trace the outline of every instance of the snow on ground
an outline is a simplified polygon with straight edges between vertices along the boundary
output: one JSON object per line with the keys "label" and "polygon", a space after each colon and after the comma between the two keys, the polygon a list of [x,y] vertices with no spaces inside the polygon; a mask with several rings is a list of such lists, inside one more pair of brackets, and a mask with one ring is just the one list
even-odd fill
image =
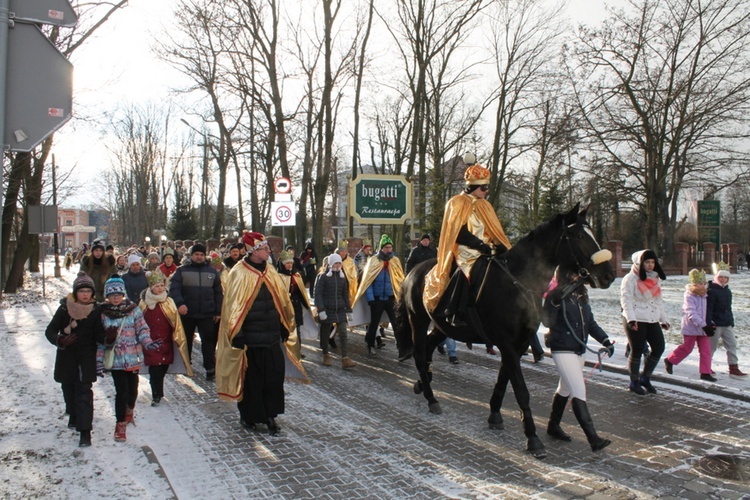
{"label": "snow on ground", "polygon": [[[52,380],[55,348],[47,342],[43,332],[59,301],[70,289],[76,273],[62,270],[62,279],[53,278],[53,264],[48,260],[46,270],[46,298],[42,297],[41,275],[29,276],[24,290],[16,294],[5,295],[0,303],[0,382],[4,389],[0,393],[0,497],[18,497],[87,498],[94,497],[113,497],[165,498],[191,491],[211,491],[216,498],[228,497],[225,486],[210,473],[206,457],[197,451],[188,432],[181,427],[168,404],[148,410],[158,413],[163,425],[129,427],[126,447],[113,442],[108,424],[114,425],[112,405],[114,390],[110,380],[95,384],[94,447],[79,450],[77,433],[65,427],[62,398],[58,384]],[[605,364],[625,368],[624,350],[626,342],[620,317],[618,278],[608,290],[590,290],[591,301],[596,319],[616,342],[617,352]],[[750,272],[733,275],[729,282],[734,295],[735,326],[741,369],[750,372]],[[672,328],[667,334],[667,354],[682,341],[679,332],[683,291],[687,280],[686,276],[670,276],[663,285],[667,312]],[[719,349],[712,364],[719,380],[715,385],[739,394],[747,395],[750,381],[728,376],[724,350]],[[697,350],[675,369],[674,378],[708,386],[712,383],[699,381]],[[151,401],[147,377],[141,377],[139,404],[142,408]],[[179,382],[197,392],[203,389],[180,375]],[[166,479],[162,468],[171,471],[180,471]],[[662,364],[656,371],[666,378]],[[152,460],[154,453],[159,457],[160,464]]]}

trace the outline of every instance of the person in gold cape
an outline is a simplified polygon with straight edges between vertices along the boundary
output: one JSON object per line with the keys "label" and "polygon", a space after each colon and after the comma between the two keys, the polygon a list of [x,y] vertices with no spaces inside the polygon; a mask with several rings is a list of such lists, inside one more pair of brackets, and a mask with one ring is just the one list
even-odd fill
{"label": "person in gold cape", "polygon": [[240,424],[247,429],[256,430],[256,424],[266,424],[271,435],[279,435],[280,429],[274,418],[284,412],[284,391],[283,386],[287,361],[297,362],[295,366],[304,376],[304,370],[297,360],[285,354],[286,350],[282,343],[288,339],[297,342],[293,308],[288,291],[280,275],[267,261],[270,255],[270,249],[263,234],[255,232],[246,232],[242,238],[248,255],[230,271],[228,278],[226,299],[222,308],[222,320],[219,335],[217,374],[216,382],[219,397],[224,400],[236,401],[240,415]]}
{"label": "person in gold cape", "polygon": [[[467,305],[473,269],[480,256],[507,251],[511,246],[493,207],[486,199],[490,182],[490,174],[489,170],[475,163],[476,159],[471,153],[464,156],[464,162],[469,165],[464,174],[466,186],[463,192],[451,198],[446,204],[439,242],[437,265],[426,275],[423,299],[427,310],[441,317],[443,313],[457,325],[462,322],[454,316],[460,315]],[[451,282],[450,301],[445,311],[436,311],[437,304]],[[451,280],[451,272],[454,261],[460,270]]]}
{"label": "person in gold cape", "polygon": [[310,300],[301,275],[295,265],[295,257],[293,251],[285,250],[280,253],[279,260],[278,271],[290,296],[294,311],[295,318],[297,342],[291,344],[288,339],[286,344],[289,351],[299,361],[302,357],[299,336],[300,329],[303,323],[303,308],[311,310]]}
{"label": "person in gold cape", "polygon": [[339,245],[336,253],[342,258],[342,270],[343,270],[348,283],[350,304],[353,304],[355,299],[358,287],[358,270],[353,258],[349,256],[347,240],[342,240]]}
{"label": "person in gold cape", "polygon": [[149,380],[152,392],[152,406],[158,406],[164,396],[164,377],[169,372],[186,374],[192,377],[193,373],[188,352],[185,332],[176,306],[173,300],[168,297],[165,284],[167,279],[158,268],[148,276],[149,287],[142,292],[142,296],[139,306],[150,329],[152,340],[162,339],[163,344],[157,349],[144,351],[144,364],[149,367]]}
{"label": "person in gold cape", "polygon": [[394,309],[395,298],[399,295],[404,276],[403,268],[399,259],[393,255],[393,241],[387,234],[381,236],[379,252],[367,261],[355,298],[355,304],[361,297],[365,297],[370,308],[371,316],[365,339],[370,357],[375,357],[375,337],[381,316],[385,311],[391,324],[395,325],[396,321]]}

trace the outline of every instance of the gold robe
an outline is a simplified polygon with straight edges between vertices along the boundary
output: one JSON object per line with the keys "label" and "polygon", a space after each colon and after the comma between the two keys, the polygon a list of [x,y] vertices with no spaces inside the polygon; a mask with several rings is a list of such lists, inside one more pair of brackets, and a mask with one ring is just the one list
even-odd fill
{"label": "gold robe", "polygon": [[470,232],[488,244],[496,245],[501,242],[508,250],[512,247],[505,233],[492,206],[486,199],[479,198],[469,194],[462,193],[453,197],[446,203],[445,212],[441,229],[438,251],[437,264],[426,275],[423,297],[424,303],[429,312],[433,312],[450,280],[450,271],[454,260],[468,278],[475,260],[481,255],[480,251],[455,243],[462,226],[467,225]]}
{"label": "gold robe", "polygon": [[[168,320],[173,330],[173,340],[181,357],[188,376],[192,377],[193,373],[188,351],[186,336],[177,307],[173,300],[169,297],[165,300],[158,303],[161,308],[164,315]],[[141,299],[139,306],[142,312],[146,310],[147,306],[145,301]]]}
{"label": "gold robe", "polygon": [[348,257],[342,260],[342,268],[347,279],[349,290],[349,304],[353,307],[358,288],[358,269],[352,258],[347,256]]}
{"label": "gold robe", "polygon": [[[376,255],[369,258],[366,265],[356,293],[354,302],[352,302],[352,306],[359,298],[364,296],[367,289],[373,282],[382,270],[384,266],[384,262]],[[388,271],[390,276],[392,288],[394,293],[394,297],[398,298],[403,280],[405,276],[403,270],[400,260],[395,256],[390,259]]]}
{"label": "gold robe", "polygon": [[[301,292],[308,310],[311,310],[308,294],[301,276],[297,271],[292,275],[280,273],[279,274],[284,284],[285,288],[289,293],[291,286],[291,280],[294,279],[297,287]],[[299,333],[296,327],[296,317],[295,319],[295,330],[294,335],[295,341],[291,343],[292,337],[291,332],[286,344],[290,352],[298,361],[301,360],[301,344],[299,340]]]}
{"label": "gold robe", "polygon": [[[243,399],[244,378],[247,365],[245,349],[234,348],[230,343],[240,330],[247,314],[253,304],[262,285],[265,284],[272,295],[275,306],[280,315],[282,324],[290,333],[289,341],[293,344],[298,343],[293,308],[288,291],[281,277],[271,264],[267,264],[263,274],[242,260],[234,266],[228,276],[226,285],[227,289],[223,302],[217,348],[216,382],[219,398],[228,401],[239,402]],[[297,360],[297,368],[304,373],[302,366]],[[295,361],[294,359],[287,356],[287,360]]]}

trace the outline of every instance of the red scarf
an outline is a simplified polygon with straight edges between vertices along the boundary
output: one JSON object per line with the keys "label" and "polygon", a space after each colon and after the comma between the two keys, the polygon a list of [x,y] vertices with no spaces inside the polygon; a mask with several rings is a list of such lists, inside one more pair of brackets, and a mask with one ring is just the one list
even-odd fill
{"label": "red scarf", "polygon": [[661,288],[659,282],[659,278],[647,278],[646,280],[642,280],[638,279],[637,282],[639,292],[644,295],[649,292],[651,296],[655,298],[661,296]]}

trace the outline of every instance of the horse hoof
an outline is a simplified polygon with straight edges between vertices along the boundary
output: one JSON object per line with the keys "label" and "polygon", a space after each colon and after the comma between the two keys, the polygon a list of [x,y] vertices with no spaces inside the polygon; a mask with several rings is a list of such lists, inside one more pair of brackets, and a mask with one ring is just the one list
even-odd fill
{"label": "horse hoof", "polygon": [[439,402],[434,402],[436,403],[432,403],[428,404],[429,410],[432,414],[442,414],[442,410]]}
{"label": "horse hoof", "polygon": [[527,439],[527,450],[534,458],[541,459],[546,458],[547,454],[543,442],[537,437],[535,436]]}
{"label": "horse hoof", "polygon": [[489,428],[493,430],[503,430],[504,428],[503,420],[501,415],[499,412],[495,413],[493,412],[488,419]]}
{"label": "horse hoof", "polygon": [[416,381],[413,386],[413,390],[414,394],[421,394],[423,391],[421,384],[421,381]]}

